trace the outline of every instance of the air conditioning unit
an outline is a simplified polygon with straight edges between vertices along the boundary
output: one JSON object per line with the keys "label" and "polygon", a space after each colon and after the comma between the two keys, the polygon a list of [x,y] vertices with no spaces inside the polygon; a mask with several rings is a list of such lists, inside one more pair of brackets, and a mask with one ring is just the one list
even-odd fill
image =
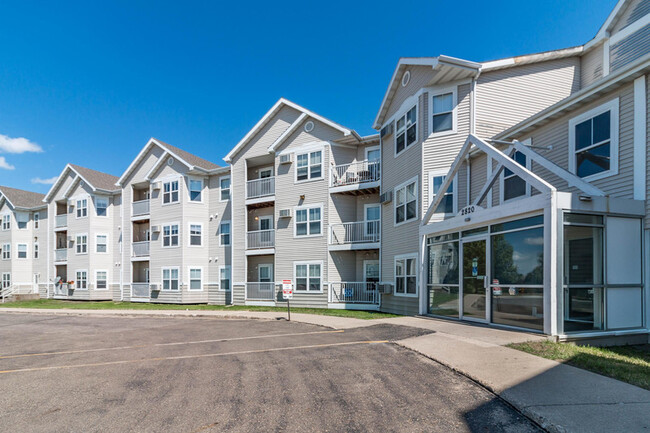
{"label": "air conditioning unit", "polygon": [[72,236],[67,236],[67,241],[70,242],[74,242],[74,237]]}
{"label": "air conditioning unit", "polygon": [[382,283],[379,285],[380,291],[380,293],[385,294],[392,294],[393,292],[393,284],[391,283]]}
{"label": "air conditioning unit", "polygon": [[381,194],[380,199],[380,203],[384,204],[387,203],[391,202],[393,198],[393,194],[392,191],[388,191],[386,192]]}
{"label": "air conditioning unit", "polygon": [[150,284],[150,287],[151,291],[158,291],[160,290],[158,284]]}
{"label": "air conditioning unit", "polygon": [[282,218],[291,218],[292,214],[292,213],[291,209],[281,209],[279,212],[279,217]]}
{"label": "air conditioning unit", "polygon": [[155,225],[151,227],[151,231],[155,233],[159,233],[161,230],[159,225]]}
{"label": "air conditioning unit", "polygon": [[160,190],[161,188],[161,182],[157,181],[159,182],[156,182],[152,183],[152,189],[155,190]]}
{"label": "air conditioning unit", "polygon": [[292,154],[281,154],[280,157],[279,163],[281,164],[285,164],[293,162],[292,161]]}
{"label": "air conditioning unit", "polygon": [[393,122],[390,123],[383,128],[381,129],[380,134],[381,138],[382,138],[393,133]]}

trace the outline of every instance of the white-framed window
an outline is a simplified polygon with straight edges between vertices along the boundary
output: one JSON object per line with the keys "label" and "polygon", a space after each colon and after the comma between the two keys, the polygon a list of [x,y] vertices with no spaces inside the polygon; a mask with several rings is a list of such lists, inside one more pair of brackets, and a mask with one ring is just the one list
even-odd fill
{"label": "white-framed window", "polygon": [[162,290],[167,291],[175,291],[179,290],[179,267],[162,267]]}
{"label": "white-framed window", "polygon": [[20,213],[16,213],[16,224],[18,229],[21,230],[25,230],[28,228],[29,214],[21,212]]}
{"label": "white-framed window", "polygon": [[2,259],[5,260],[10,260],[11,258],[11,245],[8,243],[6,243],[2,245]]}
{"label": "white-framed window", "polygon": [[18,243],[20,244],[17,244],[17,258],[20,259],[27,259],[28,255],[27,250],[27,244],[22,243]]}
{"label": "white-framed window", "polygon": [[194,290],[199,291],[203,290],[202,275],[202,267],[189,267],[189,290]]}
{"label": "white-framed window", "polygon": [[231,183],[231,179],[230,176],[224,176],[219,179],[220,187],[220,201],[226,201],[230,200]]}
{"label": "white-framed window", "polygon": [[294,262],[294,272],[295,290],[298,292],[322,292],[322,262],[318,261],[313,262]]}
{"label": "white-framed window", "polygon": [[39,257],[39,246],[38,242],[34,242],[33,247],[33,255],[34,259],[38,259]]}
{"label": "white-framed window", "polygon": [[322,150],[321,150],[304,153],[296,154],[296,182],[319,179],[323,178],[322,169]]}
{"label": "white-framed window", "polygon": [[87,209],[88,205],[88,201],[85,197],[84,199],[77,199],[76,202],[76,218],[78,219],[87,217],[88,213]]}
{"label": "white-framed window", "polygon": [[417,254],[409,254],[405,255],[395,256],[394,261],[394,275],[395,279],[394,294],[398,296],[417,296]]}
{"label": "white-framed window", "polygon": [[227,246],[231,245],[231,226],[230,221],[222,221],[220,224],[219,232],[220,242],[220,246]]}
{"label": "white-framed window", "polygon": [[96,197],[95,200],[96,211],[96,215],[99,217],[107,217],[108,215],[109,199],[106,197]]}
{"label": "white-framed window", "polygon": [[2,273],[2,274],[1,288],[7,288],[11,286],[11,273]]}
{"label": "white-framed window", "polygon": [[375,242],[379,239],[380,232],[381,228],[380,226],[381,212],[381,205],[377,203],[373,204],[368,204],[364,205],[364,214],[365,226],[364,230],[365,234],[368,238],[368,241]]}
{"label": "white-framed window", "polygon": [[88,289],[88,285],[87,270],[77,270],[76,272],[75,289],[80,290],[86,290]]}
{"label": "white-framed window", "polygon": [[231,265],[226,265],[219,268],[220,283],[219,290],[226,291],[230,291],[231,287]]}
{"label": "white-framed window", "polygon": [[317,205],[315,206],[296,207],[295,210],[294,237],[322,236],[322,205]]}
{"label": "white-framed window", "polygon": [[3,231],[7,231],[11,229],[11,214],[6,214],[2,216],[2,229]]}
{"label": "white-framed window", "polygon": [[395,129],[395,156],[400,154],[413,144],[417,142],[417,104],[397,118]]}
{"label": "white-framed window", "polygon": [[95,274],[95,289],[100,290],[104,290],[108,289],[108,282],[107,284],[108,276],[108,272],[105,270],[97,270]]}
{"label": "white-framed window", "polygon": [[[512,172],[511,170],[504,168],[501,174],[501,179],[500,196],[501,202],[503,202],[521,197],[530,195],[530,185],[523,179]],[[523,167],[530,168],[530,162],[526,156],[526,155],[516,150],[512,157],[513,160]]]}
{"label": "white-framed window", "polygon": [[610,176],[618,173],[619,121],[619,99],[617,98],[569,120],[569,170],[573,173],[582,178],[593,180]]}
{"label": "white-framed window", "polygon": [[430,129],[429,134],[440,135],[454,133],[456,132],[457,116],[456,118],[457,93],[456,88],[448,89],[431,92],[429,108],[431,107]]}
{"label": "white-framed window", "polygon": [[273,265],[271,264],[259,264],[258,267],[258,282],[270,283],[273,282]]}
{"label": "white-framed window", "polygon": [[75,248],[76,246],[76,254],[87,254],[88,250],[87,247],[88,239],[88,235],[86,234],[77,234],[76,237]]}
{"label": "white-framed window", "polygon": [[[444,194],[443,198],[436,210],[436,213],[453,214],[457,213],[457,206],[455,190],[456,178],[453,178],[452,182]],[[445,182],[448,170],[434,170],[429,172],[429,205],[433,202],[437,196],[444,182]]]}
{"label": "white-framed window", "polygon": [[162,246],[163,248],[178,247],[179,245],[179,224],[164,224],[163,227]]}
{"label": "white-framed window", "polygon": [[40,215],[37,211],[35,214],[34,212],[34,229],[39,229]]}
{"label": "white-framed window", "polygon": [[203,182],[201,179],[195,179],[189,178],[189,197],[190,201],[198,203],[202,202],[202,198]]}
{"label": "white-framed window", "polygon": [[169,181],[163,182],[163,204],[179,203],[179,182],[180,181],[176,180]]}
{"label": "white-framed window", "polygon": [[107,253],[108,251],[108,235],[104,234],[97,234],[96,237],[96,252],[99,253]]}
{"label": "white-framed window", "polygon": [[400,225],[410,221],[417,220],[418,214],[418,181],[416,177],[396,187],[394,191],[394,225]]}
{"label": "white-framed window", "polygon": [[189,246],[202,246],[202,224],[198,223],[190,223],[189,230]]}

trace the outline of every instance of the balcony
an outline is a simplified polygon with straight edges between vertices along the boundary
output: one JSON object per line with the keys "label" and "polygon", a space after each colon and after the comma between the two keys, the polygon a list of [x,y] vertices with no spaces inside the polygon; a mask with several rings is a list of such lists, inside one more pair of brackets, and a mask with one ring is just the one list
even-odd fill
{"label": "balcony", "polygon": [[375,193],[379,192],[381,169],[379,161],[371,161],[366,160],[358,162],[333,166],[330,169],[330,193],[343,193],[355,195],[359,195],[369,193]]}
{"label": "balcony", "polygon": [[150,211],[150,200],[148,199],[144,199],[146,200],[134,201],[132,204],[132,217],[136,217],[140,216],[149,215]]}
{"label": "balcony", "polygon": [[275,282],[247,282],[246,285],[246,301],[258,301],[275,302]]}
{"label": "balcony", "polygon": [[62,229],[67,227],[67,219],[68,215],[66,214],[55,215],[55,229]]}
{"label": "balcony", "polygon": [[379,220],[372,221],[350,222],[330,225],[329,234],[329,250],[352,250],[379,249],[380,237],[381,229]]}
{"label": "balcony", "polygon": [[148,241],[145,241],[141,242],[133,242],[132,246],[133,248],[132,258],[144,258],[149,257],[150,253],[150,242]]}
{"label": "balcony", "polygon": [[252,204],[267,203],[275,200],[275,177],[269,177],[267,178],[256,179],[247,181],[246,190],[246,205]]}
{"label": "balcony", "polygon": [[379,298],[378,283],[374,282],[334,282],[329,285],[328,303],[333,304],[338,304],[342,306],[346,304],[355,304],[364,306],[364,308],[370,305],[379,306]]}
{"label": "balcony", "polygon": [[247,234],[246,255],[252,255],[275,254],[275,230],[273,229],[267,230],[249,231]]}
{"label": "balcony", "polygon": [[62,262],[67,262],[68,249],[67,248],[63,248],[61,249],[56,249],[55,252],[55,262],[59,263]]}

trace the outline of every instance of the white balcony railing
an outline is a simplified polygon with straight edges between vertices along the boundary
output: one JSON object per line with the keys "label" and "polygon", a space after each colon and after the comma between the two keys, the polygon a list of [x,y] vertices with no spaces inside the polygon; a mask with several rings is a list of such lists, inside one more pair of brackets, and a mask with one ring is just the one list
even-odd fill
{"label": "white balcony railing", "polygon": [[366,304],[378,304],[379,302],[378,284],[374,282],[335,282],[330,283],[329,296],[329,303],[343,303]]}
{"label": "white balcony railing", "polygon": [[246,249],[261,249],[270,248],[274,247],[275,242],[275,230],[271,229],[269,230],[249,231],[247,234],[247,240]]}
{"label": "white balcony railing", "polygon": [[67,261],[68,250],[67,248],[63,248],[61,249],[56,249],[55,252],[55,261],[58,262],[63,262]]}
{"label": "white balcony railing", "polygon": [[374,182],[378,182],[380,179],[380,161],[363,161],[340,165],[332,166],[330,170],[330,186],[335,187]]}
{"label": "white balcony railing", "polygon": [[273,196],[275,193],[275,181],[274,177],[265,178],[252,180],[247,181],[247,185],[246,196],[247,199],[259,198],[269,196]]}
{"label": "white balcony railing", "polygon": [[55,227],[58,228],[67,227],[67,214],[59,214],[61,215],[56,215],[55,220]]}
{"label": "white balcony railing", "polygon": [[132,216],[137,216],[146,215],[150,213],[150,200],[148,199],[144,199],[146,200],[136,201],[132,203]]}
{"label": "white balcony railing", "polygon": [[68,291],[69,287],[67,283],[61,282],[60,282],[54,285],[54,295],[59,296],[64,296],[68,295]]}
{"label": "white balcony railing", "polygon": [[246,285],[246,300],[254,300],[275,301],[275,282],[247,282]]}
{"label": "white balcony railing", "polygon": [[376,243],[380,241],[380,221],[378,220],[371,221],[351,222],[339,224],[334,224],[330,225],[330,233],[329,240],[331,245],[341,245],[363,243]]}
{"label": "white balcony railing", "polygon": [[145,298],[149,298],[150,296],[150,283],[133,282],[132,285],[132,297]]}
{"label": "white balcony railing", "polygon": [[133,257],[148,257],[150,254],[150,243],[149,241],[145,241],[143,242],[133,242],[132,247],[133,245]]}

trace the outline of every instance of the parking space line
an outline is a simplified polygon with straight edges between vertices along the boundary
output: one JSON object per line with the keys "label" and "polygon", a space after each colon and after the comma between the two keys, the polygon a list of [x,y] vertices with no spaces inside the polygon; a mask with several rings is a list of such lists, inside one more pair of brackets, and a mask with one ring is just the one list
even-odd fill
{"label": "parking space line", "polygon": [[243,340],[272,338],[311,335],[318,334],[343,333],[345,330],[332,330],[328,331],[318,331],[298,333],[277,334],[257,336],[204,340],[164,343],[159,343],[143,345],[138,345],[115,347],[88,349],[72,350],[68,351],[48,352],[12,355],[4,355],[0,356],[0,360],[7,359],[54,355],[60,355],[109,351],[134,349],[152,347],[158,347],[179,345],[202,344],[220,342],[239,341]]}
{"label": "parking space line", "polygon": [[175,360],[192,359],[213,357],[230,356],[293,350],[306,349],[324,348],[341,346],[356,345],[382,344],[389,343],[389,340],[379,340],[375,341],[358,341],[335,343],[313,345],[295,346],[277,348],[261,349],[220,353],[216,353],[193,355],[185,355],[165,357],[148,358],[132,360],[112,361],[93,363],[52,366],[17,369],[0,371],[0,374],[41,371],[101,366],[128,364],[145,362]]}

